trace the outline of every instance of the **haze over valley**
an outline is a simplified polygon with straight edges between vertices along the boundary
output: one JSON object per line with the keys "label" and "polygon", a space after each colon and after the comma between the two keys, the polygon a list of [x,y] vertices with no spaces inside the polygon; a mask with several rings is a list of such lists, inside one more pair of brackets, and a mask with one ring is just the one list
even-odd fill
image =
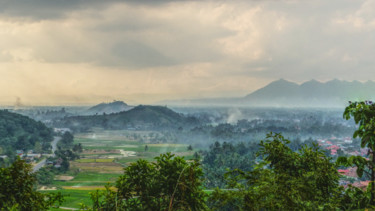
{"label": "haze over valley", "polygon": [[224,0],[180,1],[167,0],[53,1],[48,0],[0,1],[0,210],[222,210],[370,210],[375,204],[375,144],[375,77],[374,73],[375,37],[375,2],[368,0],[323,0],[305,1],[291,0],[269,1]]}

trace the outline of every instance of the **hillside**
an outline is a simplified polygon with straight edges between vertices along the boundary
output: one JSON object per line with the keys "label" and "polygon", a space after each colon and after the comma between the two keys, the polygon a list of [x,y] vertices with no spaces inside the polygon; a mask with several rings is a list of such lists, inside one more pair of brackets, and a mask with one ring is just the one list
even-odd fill
{"label": "hillside", "polygon": [[74,130],[78,131],[87,130],[93,127],[98,127],[106,129],[152,129],[173,128],[177,128],[181,126],[194,125],[198,123],[197,119],[191,117],[187,117],[181,114],[177,113],[170,109],[166,107],[158,106],[148,106],[140,105],[130,110],[117,113],[100,115],[67,117],[56,123],[57,126],[62,127],[68,127]]}
{"label": "hillside", "polygon": [[297,85],[299,84],[280,79],[282,80],[275,81],[264,87],[244,97],[241,101],[245,104],[259,106],[272,106],[321,107],[342,107],[346,105],[348,101],[366,100],[375,98],[375,83],[371,81],[364,83],[357,81],[347,82],[349,81],[332,80],[324,83],[313,80]]}
{"label": "hillside", "polygon": [[128,106],[125,102],[121,101],[114,101],[110,103],[101,103],[90,108],[82,114],[86,115],[105,114],[103,113],[107,114],[116,113],[129,110],[133,107]]}
{"label": "hillside", "polygon": [[8,110],[0,110],[0,145],[1,149],[0,154],[12,154],[16,150],[25,150],[34,149],[37,151],[48,150],[50,146],[50,142],[52,141],[52,130],[48,128],[42,123],[25,116],[7,111]]}
{"label": "hillside", "polygon": [[324,83],[314,80],[312,80],[299,84],[282,79],[270,83],[266,86],[255,91],[243,97],[233,98],[194,99],[189,100],[167,101],[162,102],[163,104],[174,105],[197,106],[234,106],[275,107],[344,107],[348,101],[371,100],[375,100],[375,82],[371,81],[368,81],[364,83],[357,81],[348,82],[335,79]]}

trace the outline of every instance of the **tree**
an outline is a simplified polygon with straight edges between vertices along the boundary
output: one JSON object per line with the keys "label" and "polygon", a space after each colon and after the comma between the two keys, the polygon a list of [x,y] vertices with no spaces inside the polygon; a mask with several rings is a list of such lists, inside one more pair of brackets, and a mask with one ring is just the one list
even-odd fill
{"label": "tree", "polygon": [[[338,185],[339,177],[335,164],[330,162],[330,158],[326,157],[323,151],[315,144],[312,146],[304,146],[296,152],[295,152],[288,147],[289,141],[279,134],[275,134],[269,133],[266,140],[260,142],[260,150],[258,153],[259,158],[264,158],[250,171],[234,170],[226,174],[227,181],[229,190],[215,190],[209,199],[209,206],[215,210],[308,210],[329,209],[340,208],[340,204],[344,194],[343,188]],[[349,203],[353,202],[351,200],[346,198]]]}
{"label": "tree", "polygon": [[82,148],[82,144],[80,143],[76,144],[73,146],[73,151],[76,152],[82,153],[83,149]]}
{"label": "tree", "polygon": [[36,178],[39,184],[47,185],[52,183],[55,175],[53,171],[51,169],[47,168],[43,167],[45,168],[42,168],[38,171],[36,173]]}
{"label": "tree", "polygon": [[360,156],[352,156],[348,158],[343,157],[338,158],[338,163],[347,166],[353,165],[357,166],[357,173],[360,178],[364,174],[370,177],[370,196],[371,194],[370,203],[371,206],[375,206],[375,147],[375,104],[371,101],[365,101],[363,102],[350,102],[349,101],[350,105],[346,107],[343,117],[347,120],[354,118],[355,123],[359,125],[353,134],[353,138],[359,137],[361,140],[361,147],[363,148],[367,147],[370,159],[368,160]]}
{"label": "tree", "polygon": [[70,132],[65,132],[62,136],[62,137],[58,144],[62,149],[69,149],[73,147],[74,137]]}
{"label": "tree", "polygon": [[0,210],[7,210],[11,209],[16,210],[48,210],[52,206],[61,204],[63,199],[62,195],[60,193],[56,194],[44,194],[36,191],[34,186],[36,181],[35,175],[31,173],[31,166],[25,163],[25,161],[18,158],[10,167],[6,168],[0,168]]}
{"label": "tree", "polygon": [[94,204],[93,209],[124,210],[206,210],[205,201],[206,194],[202,191],[202,180],[201,178],[203,174],[198,161],[188,163],[181,157],[176,157],[168,152],[155,158],[157,162],[151,162],[141,159],[134,163],[124,169],[124,174],[117,180],[116,184],[117,192],[108,187],[104,192],[97,192],[91,195]]}
{"label": "tree", "polygon": [[189,145],[187,148],[188,151],[192,151],[193,149],[192,145]]}

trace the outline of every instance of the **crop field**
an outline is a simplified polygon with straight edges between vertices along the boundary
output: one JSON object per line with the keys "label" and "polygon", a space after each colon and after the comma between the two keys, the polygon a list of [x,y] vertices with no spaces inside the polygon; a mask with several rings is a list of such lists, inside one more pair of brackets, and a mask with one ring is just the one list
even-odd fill
{"label": "crop field", "polygon": [[[80,165],[84,163],[109,163],[114,162],[123,165],[127,165],[140,159],[151,161],[160,154],[168,152],[191,159],[194,152],[187,150],[188,145],[171,143],[147,143],[143,140],[148,140],[150,136],[157,136],[159,132],[145,131],[128,131],[124,130],[116,131],[111,131],[95,130],[94,132],[90,133],[75,134],[75,144],[81,143],[84,149],[81,155],[81,159],[73,162],[73,166],[80,168],[84,171],[94,171],[93,167],[98,167],[98,164]],[[103,169],[101,171],[109,172]]]}
{"label": "crop field", "polygon": [[[61,206],[61,207],[76,208],[80,208],[80,204],[82,203],[89,206],[92,204],[89,193],[94,191],[92,190],[78,190],[60,189],[62,190],[54,191],[44,191],[52,193],[55,192],[60,192],[65,196],[65,200]],[[64,209],[59,209],[53,208],[49,210],[51,210],[55,211],[56,210],[66,210]]]}
{"label": "crop field", "polygon": [[[183,156],[187,159],[192,159],[194,152],[187,149],[189,145],[172,143],[147,143],[148,136],[157,136],[158,132],[146,131],[112,131],[96,130],[90,133],[75,134],[74,144],[81,143],[83,150],[80,154],[80,159],[70,162],[70,171],[66,174],[75,178],[68,180],[55,180],[51,186],[58,188],[58,190],[48,192],[60,192],[67,195],[66,200],[61,207],[79,208],[79,203],[84,203],[91,206],[91,202],[89,193],[98,190],[102,190],[108,183],[114,185],[119,176],[123,174],[123,168],[139,159],[144,159],[152,162],[156,157],[163,153],[170,152],[179,156]],[[55,211],[60,209],[51,209]]]}
{"label": "crop field", "polygon": [[60,188],[64,188],[64,186],[103,186],[109,183],[114,183],[121,174],[122,173],[102,173],[98,174],[97,172],[79,172],[72,180],[66,181],[55,180],[52,185]]}
{"label": "crop field", "polygon": [[123,166],[121,164],[117,163],[108,163],[110,162],[104,163],[106,162],[98,163],[87,163],[71,162],[71,168],[74,169],[79,169],[79,171],[90,172],[109,173],[122,173],[123,170]]}
{"label": "crop field", "polygon": [[99,159],[80,159],[75,161],[75,162],[82,163],[111,163],[115,160],[110,158],[108,159],[103,159],[97,158]]}

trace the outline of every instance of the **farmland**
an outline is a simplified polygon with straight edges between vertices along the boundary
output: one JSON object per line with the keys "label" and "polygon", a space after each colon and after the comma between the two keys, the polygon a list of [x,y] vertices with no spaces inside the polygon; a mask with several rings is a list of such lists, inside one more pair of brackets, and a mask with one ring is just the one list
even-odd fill
{"label": "farmland", "polygon": [[67,195],[66,200],[61,207],[79,208],[81,202],[89,206],[91,202],[89,193],[99,189],[104,189],[105,184],[114,184],[117,179],[122,173],[124,167],[140,159],[151,161],[162,153],[170,152],[188,159],[193,158],[194,150],[188,151],[188,145],[184,144],[170,143],[158,143],[157,138],[162,136],[157,132],[151,131],[128,131],[124,130],[118,131],[109,131],[96,129],[92,132],[86,133],[75,134],[74,143],[81,144],[83,149],[80,155],[80,159],[70,162],[70,169],[66,174],[57,176],[54,181],[50,186],[56,188],[56,190],[45,190],[49,192],[55,192],[59,191],[63,194]]}

